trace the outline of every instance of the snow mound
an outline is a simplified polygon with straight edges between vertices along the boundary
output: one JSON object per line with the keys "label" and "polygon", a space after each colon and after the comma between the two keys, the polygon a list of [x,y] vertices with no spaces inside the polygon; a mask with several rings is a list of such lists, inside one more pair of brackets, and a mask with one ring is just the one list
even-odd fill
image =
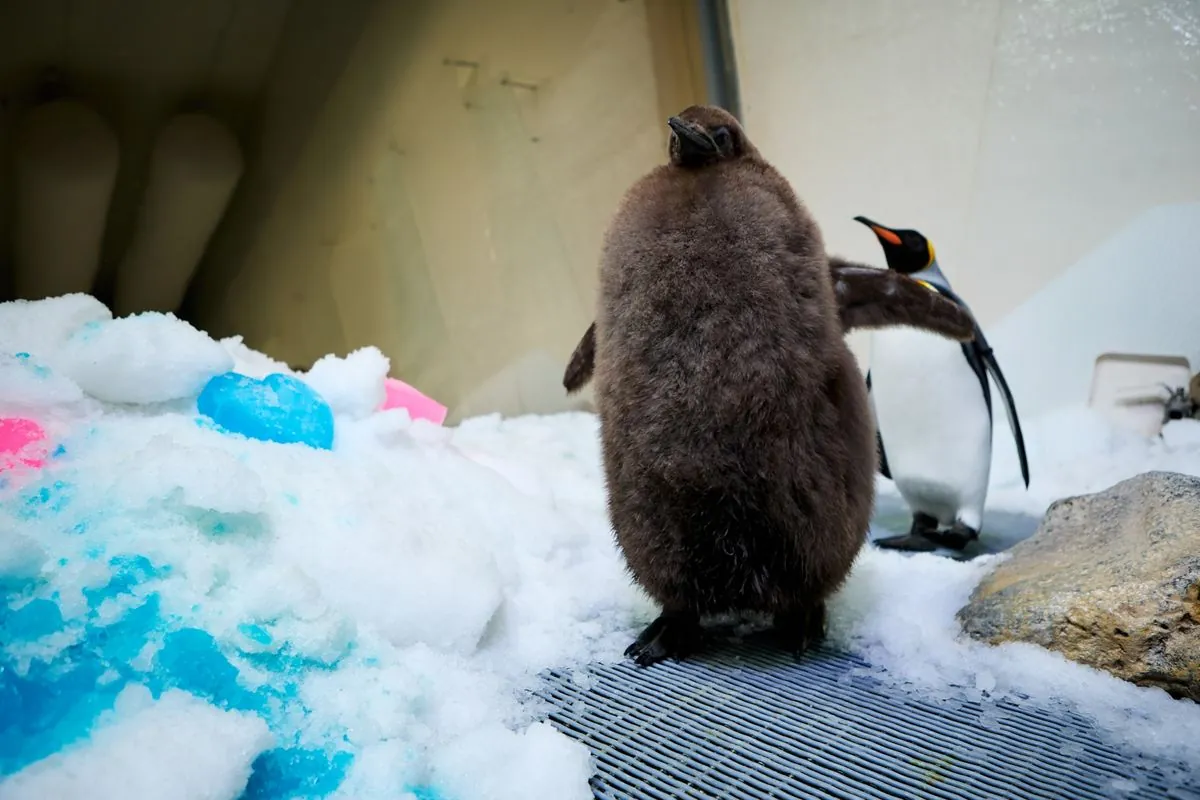
{"label": "snow mound", "polygon": [[117,697],[110,721],[99,724],[90,741],[80,748],[51,756],[14,775],[4,786],[7,800],[44,800],[48,798],[91,798],[95,800],[125,800],[133,796],[163,800],[205,800],[237,797],[249,781],[252,761],[269,746],[270,738],[264,721],[248,713],[223,711],[185,692],[171,689],[154,701],[146,688],[130,686]]}
{"label": "snow mound", "polygon": [[[21,306],[23,337],[8,337],[0,355],[73,371],[59,386],[84,386],[90,395],[4,388],[0,416],[50,414],[49,404],[74,400],[81,407],[46,430],[54,453],[41,470],[0,474],[0,701],[0,796],[86,796],[251,798],[318,797],[448,799],[479,796],[585,800],[591,768],[588,750],[538,721],[539,711],[520,700],[545,666],[618,658],[633,627],[648,613],[646,600],[629,585],[605,520],[595,419],[586,415],[508,420],[490,416],[453,430],[374,409],[381,400],[386,361],[374,347],[323,362],[308,375],[337,409],[338,440],[331,451],[227,435],[197,412],[196,401],[208,377],[229,367],[249,375],[294,374],[233,339],[217,343],[167,314],[107,320],[58,300]],[[529,476],[519,490],[502,472]]]}
{"label": "snow mound", "polygon": [[369,415],[381,407],[385,398],[385,384],[390,364],[388,359],[376,347],[367,347],[352,352],[343,359],[331,354],[318,359],[304,376],[304,380],[318,392],[330,405],[335,415],[345,415],[360,419]]}
{"label": "snow mound", "polygon": [[59,357],[63,371],[91,396],[108,403],[162,403],[195,396],[210,378],[233,368],[234,360],[220,344],[172,314],[147,313],[106,321],[89,322],[73,334],[61,347]]}

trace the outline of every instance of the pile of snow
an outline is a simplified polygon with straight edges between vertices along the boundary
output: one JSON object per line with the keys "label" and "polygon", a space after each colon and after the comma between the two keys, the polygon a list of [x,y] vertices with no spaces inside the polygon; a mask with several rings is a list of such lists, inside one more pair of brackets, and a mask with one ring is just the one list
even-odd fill
{"label": "pile of snow", "polygon": [[[101,715],[114,721],[98,720],[95,734],[86,747],[73,748],[48,757],[17,774],[3,786],[8,800],[44,800],[48,798],[87,798],[113,800],[136,797],[155,798],[238,797],[246,787],[251,775],[251,764],[256,755],[271,746],[267,726],[260,718],[245,712],[224,711],[176,688],[167,691],[155,701],[146,687],[129,686],[116,699],[113,710]],[[160,769],[146,769],[148,764],[162,765]]]}
{"label": "pile of snow", "polygon": [[[545,708],[522,700],[542,669],[614,661],[656,609],[629,581],[607,524],[596,418],[590,414],[471,419],[452,429],[410,420],[405,411],[377,411],[388,361],[373,347],[324,360],[300,377],[328,401],[336,421],[333,450],[252,440],[222,432],[197,414],[196,397],[208,379],[230,368],[254,378],[292,371],[232,339],[217,342],[167,314],[114,320],[94,299],[75,295],[36,303],[0,303],[0,416],[35,417],[47,431],[53,453],[41,471],[0,474],[0,794],[6,797],[323,798],[586,800],[593,768],[587,750],[540,720]],[[938,696],[1023,692],[1034,702],[1067,701],[1136,750],[1200,769],[1200,709],[1101,675],[1030,647],[987,648],[959,641],[953,615],[990,564],[864,550],[848,585],[831,606],[831,634],[910,690]],[[1084,414],[1029,424],[1037,449],[1034,491],[1014,490],[995,469],[997,503],[1038,511],[1065,489],[1100,488],[1130,471],[1162,467],[1200,473],[1200,437],[1169,443],[1124,439]]]}
{"label": "pile of snow", "polygon": [[0,474],[0,642],[0,795],[16,797],[89,796],[213,798],[345,797],[350,798],[589,798],[588,750],[538,720],[541,709],[520,699],[545,666],[619,657],[633,629],[653,610],[630,585],[606,524],[595,418],[585,415],[505,421],[485,416],[450,430],[410,419],[404,410],[373,412],[382,400],[388,361],[374,348],[317,363],[310,379],[336,413],[336,440],[332,452],[224,434],[196,412],[196,397],[208,379],[230,368],[254,377],[290,371],[232,339],[218,342],[166,314],[113,320],[94,299],[77,295],[34,303],[0,303],[0,416],[35,417],[47,431],[54,454],[41,472]]}

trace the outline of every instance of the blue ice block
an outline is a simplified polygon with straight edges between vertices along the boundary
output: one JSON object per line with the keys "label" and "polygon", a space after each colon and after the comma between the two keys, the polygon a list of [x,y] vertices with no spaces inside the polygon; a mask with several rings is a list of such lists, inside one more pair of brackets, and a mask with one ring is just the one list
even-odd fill
{"label": "blue ice block", "polygon": [[334,423],[332,409],[313,389],[298,379],[279,373],[272,373],[261,381],[232,371],[211,378],[198,398],[198,411],[224,430],[258,440],[282,443],[300,443],[321,449],[332,449],[334,435]]}

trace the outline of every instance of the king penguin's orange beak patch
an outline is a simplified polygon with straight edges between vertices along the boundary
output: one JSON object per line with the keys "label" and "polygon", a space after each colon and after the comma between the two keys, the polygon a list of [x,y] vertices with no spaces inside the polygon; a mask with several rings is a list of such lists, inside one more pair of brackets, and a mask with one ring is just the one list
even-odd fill
{"label": "king penguin's orange beak patch", "polygon": [[900,237],[891,231],[883,228],[872,226],[872,230],[882,239],[894,245],[898,246],[902,244]]}

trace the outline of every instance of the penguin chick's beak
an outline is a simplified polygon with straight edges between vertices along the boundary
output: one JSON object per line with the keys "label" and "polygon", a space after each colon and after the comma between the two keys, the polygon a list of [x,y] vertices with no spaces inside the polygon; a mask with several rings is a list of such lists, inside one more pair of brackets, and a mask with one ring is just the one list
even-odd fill
{"label": "penguin chick's beak", "polygon": [[719,149],[710,135],[699,126],[688,122],[676,116],[671,116],[666,123],[679,138],[681,155],[687,158],[708,158],[717,155]]}
{"label": "penguin chick's beak", "polygon": [[899,236],[890,229],[875,222],[864,216],[855,216],[855,220],[871,228],[878,238],[885,243],[897,246],[901,246],[902,242]]}

